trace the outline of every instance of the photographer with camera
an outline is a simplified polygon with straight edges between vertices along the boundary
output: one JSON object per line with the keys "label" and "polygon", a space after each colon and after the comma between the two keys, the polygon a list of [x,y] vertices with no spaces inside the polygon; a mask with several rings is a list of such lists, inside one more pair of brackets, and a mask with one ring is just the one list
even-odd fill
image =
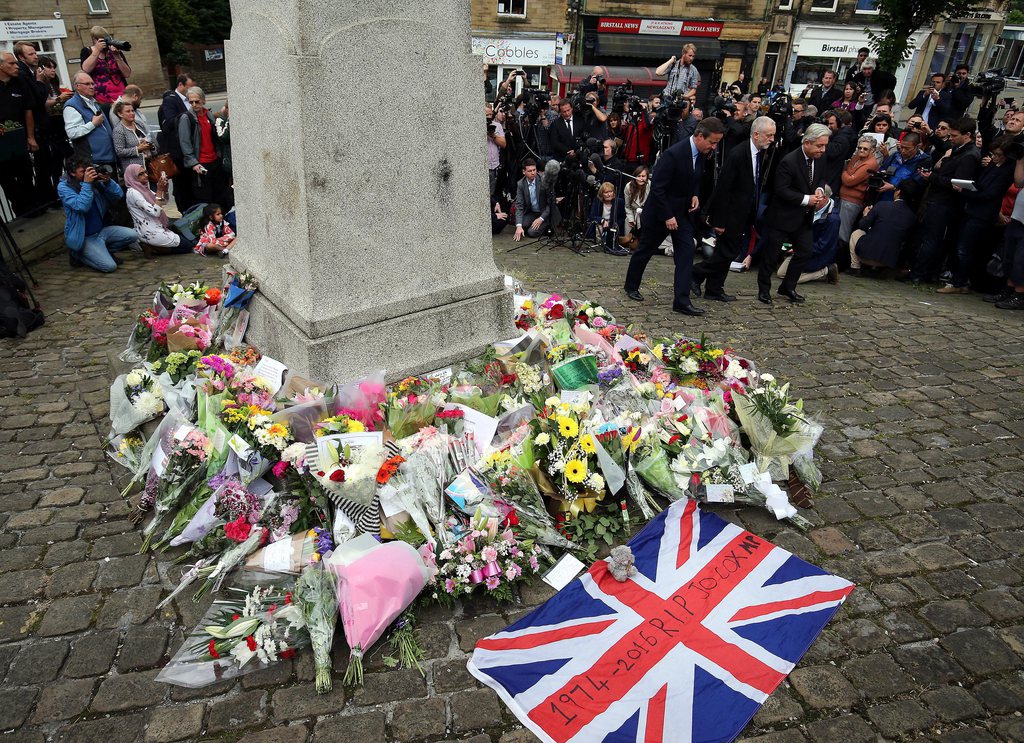
{"label": "photographer with camera", "polygon": [[130,228],[105,224],[107,213],[113,203],[124,198],[124,191],[110,176],[97,169],[86,159],[73,155],[67,162],[66,172],[58,187],[58,193],[64,208],[66,220],[64,230],[65,242],[69,250],[69,262],[74,267],[83,265],[105,273],[113,272],[122,261],[111,254],[129,248],[141,250],[136,232]]}
{"label": "photographer with camera", "polygon": [[95,82],[95,97],[100,104],[104,114],[108,114],[111,106],[122,94],[133,72],[123,53],[131,50],[131,44],[125,41],[115,39],[102,26],[93,26],[90,31],[92,42],[92,47],[83,47],[80,53],[82,71],[90,75]]}
{"label": "photographer with camera", "polygon": [[90,75],[84,72],[75,74],[73,85],[76,92],[63,106],[63,116],[65,131],[73,147],[75,155],[106,170],[111,175],[114,171],[116,157],[111,126],[94,95],[95,85]]}
{"label": "photographer with camera", "polygon": [[931,77],[931,83],[923,88],[908,104],[933,130],[942,119],[949,121],[953,119],[952,110],[952,92],[946,86],[946,77],[944,73],[934,73]]}
{"label": "photographer with camera", "polygon": [[972,85],[969,78],[970,68],[965,64],[958,64],[954,70],[954,74],[948,81],[951,92],[951,115],[954,119],[961,118],[966,115],[967,110],[976,94],[980,95],[982,90]]}
{"label": "photographer with camera", "polygon": [[606,77],[602,74],[602,68],[596,65],[592,71],[591,75],[587,78],[578,86],[577,91],[585,96],[592,91],[597,95],[598,105],[603,108],[607,106],[608,102]]}
{"label": "photographer with camera", "polygon": [[501,150],[505,149],[507,142],[504,129],[500,119],[503,117],[496,113],[492,104],[485,104],[486,128],[487,165],[489,181],[489,195],[494,195],[501,168]]}
{"label": "photographer with camera", "polygon": [[679,59],[674,56],[656,68],[655,73],[658,77],[668,76],[663,93],[666,99],[680,93],[692,102],[696,97],[696,91],[700,84],[701,77],[699,72],[693,63],[696,56],[696,46],[692,44],[685,44],[682,48],[681,55]]}
{"label": "photographer with camera", "polygon": [[603,140],[611,136],[607,125],[608,115],[601,107],[598,93],[592,91],[585,94],[582,116],[584,125],[585,137]]}
{"label": "photographer with camera", "polygon": [[932,158],[920,149],[921,138],[916,132],[907,132],[897,146],[897,150],[882,161],[878,172],[869,179],[868,187],[877,193],[876,202],[892,201],[895,191],[905,181],[912,180],[923,188],[925,184],[922,173],[932,167]]}

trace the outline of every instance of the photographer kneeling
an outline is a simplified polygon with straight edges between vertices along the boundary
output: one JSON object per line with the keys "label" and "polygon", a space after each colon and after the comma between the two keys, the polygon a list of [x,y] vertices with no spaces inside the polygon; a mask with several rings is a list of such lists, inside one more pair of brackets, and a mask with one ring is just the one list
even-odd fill
{"label": "photographer kneeling", "polygon": [[66,174],[58,185],[58,192],[65,211],[66,221],[64,230],[65,240],[70,252],[69,259],[72,266],[84,265],[101,272],[113,272],[122,261],[111,254],[129,248],[141,250],[136,232],[130,228],[113,225],[105,225],[105,217],[112,203],[124,197],[124,193],[120,187],[109,175],[98,172],[89,161],[79,158],[72,158],[68,161]]}

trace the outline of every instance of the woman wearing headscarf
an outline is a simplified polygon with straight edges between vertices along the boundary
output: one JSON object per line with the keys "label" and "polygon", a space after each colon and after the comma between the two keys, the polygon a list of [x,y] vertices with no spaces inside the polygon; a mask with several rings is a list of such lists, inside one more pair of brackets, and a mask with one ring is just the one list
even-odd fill
{"label": "woman wearing headscarf", "polygon": [[131,164],[125,169],[126,201],[134,226],[147,257],[164,254],[192,252],[195,242],[184,237],[171,229],[168,218],[161,205],[167,203],[167,193],[168,183],[165,177],[159,181],[155,195],[150,189],[148,174],[141,165]]}

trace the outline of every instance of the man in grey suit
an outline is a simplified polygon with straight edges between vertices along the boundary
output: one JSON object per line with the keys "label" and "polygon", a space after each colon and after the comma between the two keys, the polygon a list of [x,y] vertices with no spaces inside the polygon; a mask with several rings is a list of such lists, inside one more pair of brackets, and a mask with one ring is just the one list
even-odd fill
{"label": "man in grey suit", "polygon": [[516,211],[516,230],[512,240],[517,241],[522,239],[524,233],[531,238],[540,236],[546,228],[550,220],[551,207],[548,191],[538,176],[536,161],[531,158],[526,158],[523,163],[523,178],[518,182],[515,201]]}

